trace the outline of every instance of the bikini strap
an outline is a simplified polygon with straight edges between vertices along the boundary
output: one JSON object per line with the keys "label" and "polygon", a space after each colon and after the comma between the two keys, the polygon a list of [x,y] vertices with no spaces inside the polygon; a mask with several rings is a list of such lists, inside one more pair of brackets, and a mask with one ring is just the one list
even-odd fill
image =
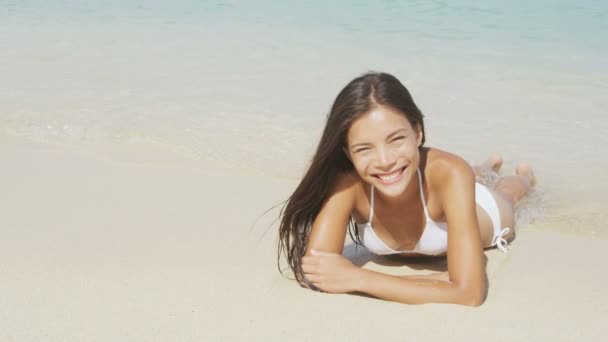
{"label": "bikini strap", "polygon": [[424,194],[423,189],[421,174],[419,169],[417,169],[417,173],[419,182],[419,185],[420,195],[424,211],[427,218],[429,218],[430,217],[425,203],[426,202]]}
{"label": "bikini strap", "polygon": [[374,189],[373,185],[371,185],[370,202],[370,214],[368,219],[368,223],[372,223],[373,214],[374,210]]}

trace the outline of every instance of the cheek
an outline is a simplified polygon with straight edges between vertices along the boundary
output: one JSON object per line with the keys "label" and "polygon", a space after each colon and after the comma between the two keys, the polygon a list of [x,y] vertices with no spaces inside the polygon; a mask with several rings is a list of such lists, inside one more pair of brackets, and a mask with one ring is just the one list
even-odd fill
{"label": "cheek", "polygon": [[416,158],[419,154],[419,150],[417,145],[415,144],[407,143],[399,147],[398,152],[399,154],[408,158],[409,159]]}
{"label": "cheek", "polygon": [[364,172],[369,166],[371,162],[371,158],[369,157],[361,156],[357,156],[352,158],[352,163],[356,171],[360,174]]}

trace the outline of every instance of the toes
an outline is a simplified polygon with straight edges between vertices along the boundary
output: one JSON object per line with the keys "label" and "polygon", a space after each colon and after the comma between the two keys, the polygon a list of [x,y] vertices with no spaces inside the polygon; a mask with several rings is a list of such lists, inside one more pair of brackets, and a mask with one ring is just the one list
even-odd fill
{"label": "toes", "polygon": [[520,176],[524,176],[528,178],[532,186],[536,184],[536,178],[534,173],[531,167],[526,163],[521,163],[516,166],[516,174]]}
{"label": "toes", "polygon": [[490,156],[488,159],[490,167],[496,172],[498,172],[502,166],[503,162],[503,159],[501,155],[496,153],[495,153],[491,155]]}

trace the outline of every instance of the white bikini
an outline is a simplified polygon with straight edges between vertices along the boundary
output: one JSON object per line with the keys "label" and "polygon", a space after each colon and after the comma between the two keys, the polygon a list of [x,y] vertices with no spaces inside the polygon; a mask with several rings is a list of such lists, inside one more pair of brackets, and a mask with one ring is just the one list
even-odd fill
{"label": "white bikini", "polygon": [[[370,204],[370,215],[367,223],[357,223],[359,238],[363,245],[374,254],[383,255],[415,253],[429,255],[438,255],[447,251],[448,241],[447,237],[448,233],[447,226],[447,222],[436,222],[432,220],[428,213],[422,188],[422,180],[419,169],[417,171],[421,199],[426,219],[426,225],[422,235],[415,247],[411,250],[395,250],[385,244],[376,234],[372,227],[372,223],[374,204],[374,186],[371,187]],[[483,208],[489,216],[492,222],[494,230],[494,234],[492,246],[495,246],[503,252],[506,253],[507,240],[503,237],[508,234],[510,230],[509,228],[500,229],[500,216],[498,207],[494,198],[488,189],[482,185],[476,182],[475,189],[476,204]]]}

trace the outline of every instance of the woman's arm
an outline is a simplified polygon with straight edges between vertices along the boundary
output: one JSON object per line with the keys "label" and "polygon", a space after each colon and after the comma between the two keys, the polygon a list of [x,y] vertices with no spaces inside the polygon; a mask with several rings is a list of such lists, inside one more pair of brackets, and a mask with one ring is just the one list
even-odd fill
{"label": "woman's arm", "polygon": [[354,176],[347,174],[341,174],[337,179],[336,183],[333,187],[312,224],[311,231],[308,242],[306,251],[306,255],[310,255],[311,250],[342,254],[349,220],[354,207],[356,191],[358,181]]}
{"label": "woman's arm", "polygon": [[457,157],[439,171],[436,179],[442,180],[436,183],[449,227],[448,242],[448,279],[432,276],[406,277],[394,276],[356,267],[340,254],[314,251],[310,257],[304,257],[303,266],[309,280],[322,290],[329,292],[363,292],[387,300],[410,304],[431,302],[454,303],[475,306],[482,304],[485,293],[485,277],[484,258],[475,210],[474,191],[474,175],[468,164]]}
{"label": "woman's arm", "polygon": [[449,281],[449,274],[446,270],[445,272],[438,272],[429,274],[421,275],[406,275],[400,276],[401,278],[414,279],[425,279],[434,280]]}

